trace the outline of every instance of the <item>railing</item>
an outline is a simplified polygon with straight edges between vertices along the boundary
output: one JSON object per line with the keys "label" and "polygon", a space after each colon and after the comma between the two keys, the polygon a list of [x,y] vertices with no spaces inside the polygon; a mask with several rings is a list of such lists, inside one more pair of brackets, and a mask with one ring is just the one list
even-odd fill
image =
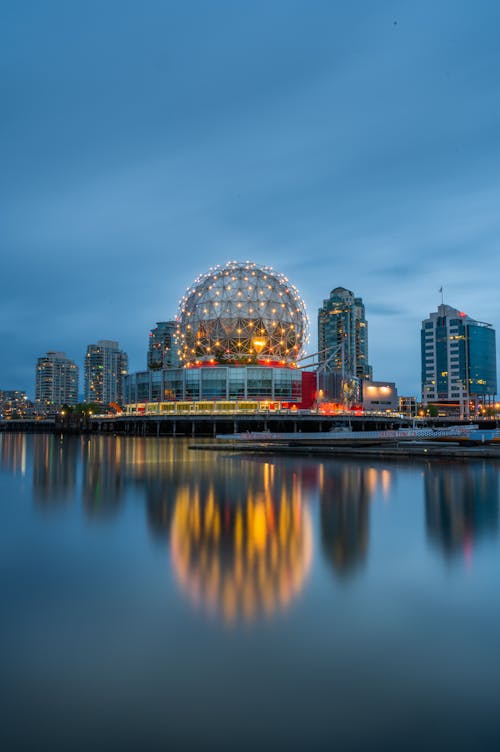
{"label": "railing", "polygon": [[265,412],[288,413],[298,412],[295,407],[285,406],[280,402],[236,401],[214,401],[155,403],[138,403],[125,406],[124,414],[128,416],[167,415],[224,414],[252,414]]}
{"label": "railing", "polygon": [[[205,400],[201,401],[153,402],[129,404],[124,408],[123,417],[163,416],[186,415],[242,415],[247,414],[308,415],[329,418],[379,417],[408,420],[408,417],[403,415],[399,412],[378,411],[362,412],[343,411],[327,414],[315,408],[303,409],[287,402],[247,400],[238,401],[220,400]],[[417,418],[417,423],[421,420]]]}

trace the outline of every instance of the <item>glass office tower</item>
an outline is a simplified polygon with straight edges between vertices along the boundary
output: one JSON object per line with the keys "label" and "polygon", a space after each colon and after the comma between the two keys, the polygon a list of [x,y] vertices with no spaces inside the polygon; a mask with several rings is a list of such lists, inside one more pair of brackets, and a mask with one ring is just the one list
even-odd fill
{"label": "glass office tower", "polygon": [[372,369],[368,362],[368,325],[365,315],[365,309],[362,298],[354,296],[353,292],[342,287],[337,287],[331,291],[329,298],[323,301],[323,305],[318,312],[318,347],[320,364],[325,362],[333,354],[333,360],[332,367],[359,379],[372,380]]}
{"label": "glass office tower", "polygon": [[423,322],[421,331],[422,397],[424,404],[439,404],[444,408],[458,405],[462,414],[468,414],[471,403],[474,408],[494,401],[497,390],[496,361],[496,344],[495,331],[490,324],[474,320],[466,314],[450,306],[442,304]]}

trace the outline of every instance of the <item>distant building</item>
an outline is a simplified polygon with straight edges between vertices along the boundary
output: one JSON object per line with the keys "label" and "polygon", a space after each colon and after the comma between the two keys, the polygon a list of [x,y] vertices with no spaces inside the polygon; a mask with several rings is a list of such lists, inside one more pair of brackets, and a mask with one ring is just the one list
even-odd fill
{"label": "distant building", "polygon": [[17,390],[0,390],[0,417],[6,418],[23,417],[28,417],[32,415],[33,411],[33,403],[29,400],[25,391]]}
{"label": "distant building", "polygon": [[399,407],[399,401],[396,386],[394,382],[371,381],[362,381],[362,406],[364,411],[371,412],[397,412]]}
{"label": "distant building", "polygon": [[110,340],[100,340],[95,344],[89,344],[87,349],[84,368],[85,382],[84,393],[85,401],[90,403],[107,404],[114,402],[123,404],[123,395],[124,379],[128,371],[128,355],[119,349],[119,342]]}
{"label": "distant building", "polygon": [[148,370],[154,370],[179,367],[180,360],[178,354],[175,336],[177,325],[175,321],[168,321],[164,322],[158,322],[155,327],[151,330],[149,337],[149,344],[147,360],[147,366]]}
{"label": "distant building", "polygon": [[421,337],[421,363],[422,397],[424,405],[440,405],[443,409],[456,407],[467,416],[472,402],[474,408],[494,401],[497,389],[495,329],[489,324],[474,320],[466,314],[448,305],[442,304],[422,322]]}
{"label": "distant building", "polygon": [[355,297],[353,292],[342,287],[337,287],[331,291],[329,298],[325,299],[322,306],[318,312],[318,345],[320,365],[332,356],[332,367],[356,378],[368,380],[372,380],[372,369],[368,362],[368,326],[365,315],[365,308],[361,297]]}
{"label": "distant building", "polygon": [[415,417],[418,413],[418,407],[417,398],[414,396],[399,396],[399,412],[407,417]]}
{"label": "distant building", "polygon": [[78,383],[79,373],[78,368],[74,361],[66,357],[66,353],[57,351],[49,351],[47,354],[38,358],[36,369],[35,404],[37,410],[49,413],[57,412],[64,404],[73,405],[77,403],[78,397]]}

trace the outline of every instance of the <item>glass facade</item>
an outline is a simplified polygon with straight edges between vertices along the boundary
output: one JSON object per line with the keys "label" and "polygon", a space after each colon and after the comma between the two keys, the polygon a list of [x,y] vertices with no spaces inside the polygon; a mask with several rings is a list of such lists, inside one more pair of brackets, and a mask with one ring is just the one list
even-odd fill
{"label": "glass facade", "polygon": [[162,401],[162,392],[161,373],[153,372],[151,375],[151,401]]}
{"label": "glass facade", "polygon": [[136,402],[151,401],[151,397],[150,386],[151,380],[148,372],[137,373],[136,390]]}
{"label": "glass facade", "polygon": [[448,342],[446,320],[444,317],[440,317],[437,321],[435,338],[436,356],[436,390],[439,398],[447,398],[448,394],[448,365],[447,344]]}
{"label": "glass facade", "polygon": [[269,398],[269,395],[272,395],[272,383],[273,369],[267,368],[254,368],[248,368],[247,383],[247,394],[249,398],[264,399]]}
{"label": "glass facade", "polygon": [[493,329],[483,326],[469,327],[468,348],[469,372],[469,389],[471,394],[486,395],[495,395],[497,391],[496,360],[496,343],[495,332]]}
{"label": "glass facade", "polygon": [[184,371],[180,369],[169,369],[161,372],[164,386],[163,393],[164,391],[164,401],[174,401],[182,399],[185,399],[184,376]]}
{"label": "glass facade", "polygon": [[242,400],[251,399],[259,401],[274,401],[300,403],[302,399],[302,371],[294,368],[219,366],[208,367],[171,369],[133,373],[127,376],[125,382],[125,400],[127,404],[154,402],[212,400]]}
{"label": "glass facade", "polygon": [[226,399],[227,395],[227,368],[208,368],[206,369],[196,369],[200,372],[192,371],[191,373],[201,378],[201,385],[202,399]]}
{"label": "glass facade", "polygon": [[200,384],[199,375],[194,371],[186,371],[185,376],[185,398],[189,400],[200,400]]}
{"label": "glass facade", "polygon": [[246,390],[246,368],[230,368],[228,371],[228,398],[233,399],[244,398]]}

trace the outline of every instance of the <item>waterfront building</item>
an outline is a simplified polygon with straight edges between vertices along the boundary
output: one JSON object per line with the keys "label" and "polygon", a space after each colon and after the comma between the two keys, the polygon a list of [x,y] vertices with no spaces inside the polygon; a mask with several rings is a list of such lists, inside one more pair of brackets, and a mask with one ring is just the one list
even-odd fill
{"label": "waterfront building", "polygon": [[465,313],[442,303],[428,318],[422,321],[421,336],[421,365],[422,397],[424,405],[438,405],[445,411],[456,408],[464,415],[468,415],[471,406],[476,411],[480,404],[488,404],[494,401],[497,390],[496,357],[496,344],[495,331],[490,324],[473,319]]}
{"label": "waterfront building", "polygon": [[414,396],[399,396],[399,412],[406,417],[414,418],[418,413],[418,407],[417,398]]}
{"label": "waterfront building", "polygon": [[173,321],[168,321],[164,322],[158,322],[149,335],[149,343],[147,361],[147,366],[148,370],[156,370],[166,368],[173,368],[179,366],[179,361],[178,348],[176,338],[177,322]]}
{"label": "waterfront building", "polygon": [[365,308],[361,297],[355,297],[353,292],[342,287],[334,288],[318,312],[318,347],[320,364],[324,363],[328,358],[332,356],[332,368],[343,372],[351,377],[367,380],[372,380],[372,369],[368,362],[368,325],[365,314]]}
{"label": "waterfront building", "polygon": [[78,400],[78,386],[79,370],[74,361],[66,357],[66,352],[50,351],[47,354],[38,358],[36,368],[35,405],[37,410],[48,413],[55,413],[64,405],[75,405]]}
{"label": "waterfront building", "polygon": [[33,403],[29,400],[25,391],[17,390],[0,390],[0,417],[7,418],[14,418],[18,417],[23,418],[31,416],[33,413]]}
{"label": "waterfront building", "polygon": [[107,340],[100,340],[95,344],[88,345],[85,360],[84,371],[85,381],[84,394],[86,402],[95,403],[106,405],[112,403],[123,404],[123,397],[124,379],[128,371],[128,355],[121,350],[117,341]]}
{"label": "waterfront building", "polygon": [[297,289],[285,276],[268,267],[249,262],[231,261],[222,266],[213,267],[195,280],[180,302],[175,335],[179,354],[179,367],[159,367],[127,376],[125,383],[125,401],[130,411],[144,412],[148,403],[160,403],[159,410],[169,411],[173,402],[197,402],[206,409],[215,402],[246,402],[249,410],[264,404],[286,406],[291,409],[311,405],[315,395],[315,375],[301,370],[296,366],[308,337],[308,320],[306,311]]}
{"label": "waterfront building", "polygon": [[[278,403],[286,407],[310,407],[314,399],[316,384],[316,374],[290,367],[264,365],[260,366],[223,366],[215,365],[139,372],[128,375],[125,380],[125,404],[143,406],[148,403],[193,402],[206,403],[205,409],[208,409],[208,402],[221,401],[236,401],[252,403],[257,407],[258,403]],[[165,413],[168,407],[164,406]]]}
{"label": "waterfront building", "polygon": [[364,411],[369,412],[397,412],[399,407],[398,393],[395,382],[369,381],[362,380],[362,406]]}

